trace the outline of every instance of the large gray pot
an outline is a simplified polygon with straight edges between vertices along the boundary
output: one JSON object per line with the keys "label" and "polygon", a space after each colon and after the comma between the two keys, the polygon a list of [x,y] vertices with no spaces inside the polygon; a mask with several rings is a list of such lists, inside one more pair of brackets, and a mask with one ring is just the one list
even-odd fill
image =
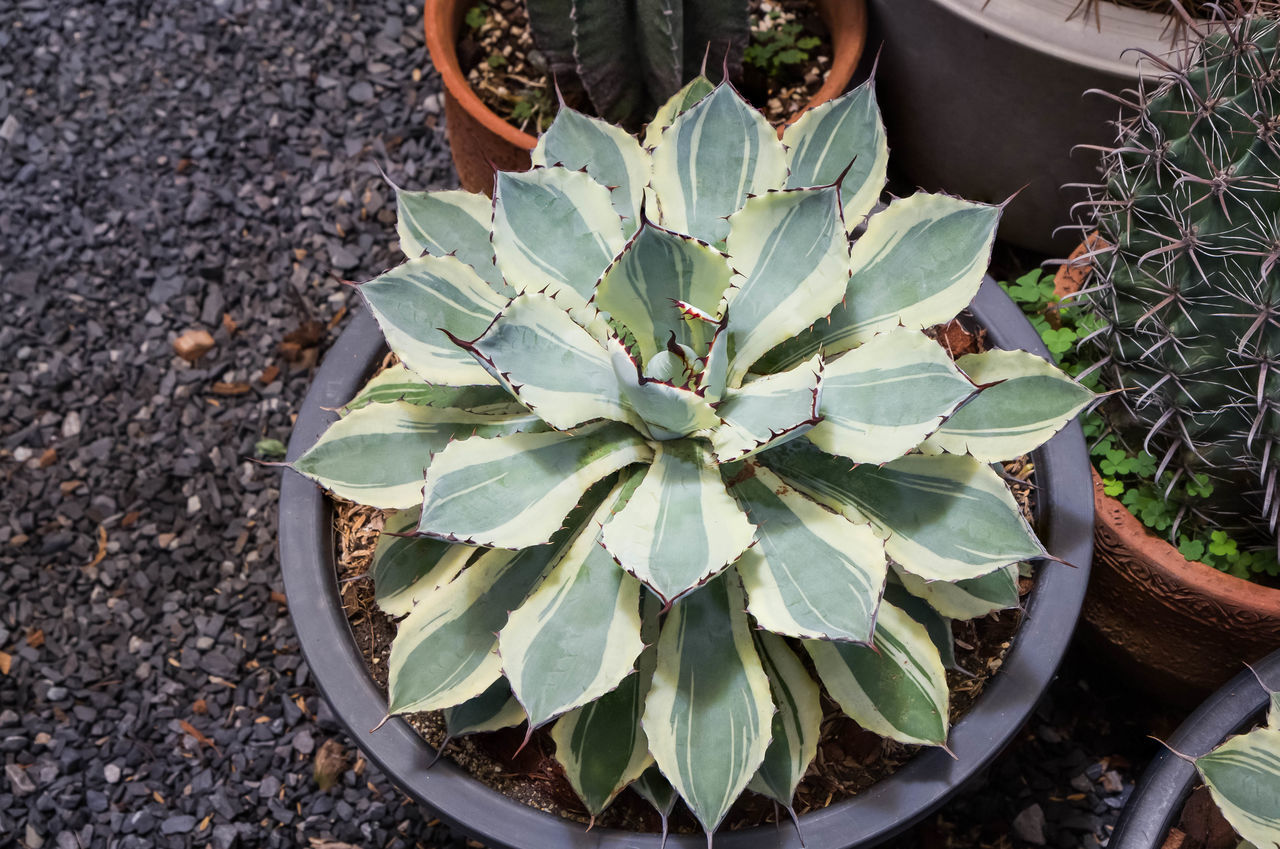
{"label": "large gray pot", "polygon": [[1069,205],[1084,198],[1080,192],[1059,191],[1063,184],[1096,181],[1098,155],[1072,146],[1112,143],[1119,105],[1103,96],[1082,94],[1091,87],[1117,93],[1137,84],[1139,53],[1123,51],[1136,46],[1161,56],[1172,51],[1172,32],[1161,15],[1099,2],[1100,28],[1093,14],[1068,19],[1079,0],[871,0],[871,48],[882,42],[877,88],[891,146],[891,162],[905,183],[987,202],[1000,202],[1022,189],[1002,218],[1000,235],[1011,242],[1048,254],[1065,256],[1080,240],[1069,231],[1053,238],[1053,229],[1070,223]]}

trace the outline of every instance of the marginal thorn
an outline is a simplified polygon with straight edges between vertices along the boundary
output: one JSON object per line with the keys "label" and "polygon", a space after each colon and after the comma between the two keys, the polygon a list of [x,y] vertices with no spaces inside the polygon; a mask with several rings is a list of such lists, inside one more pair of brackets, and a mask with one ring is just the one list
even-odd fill
{"label": "marginal thorn", "polygon": [[391,713],[388,713],[368,732],[372,734],[376,732],[388,722],[391,717]]}

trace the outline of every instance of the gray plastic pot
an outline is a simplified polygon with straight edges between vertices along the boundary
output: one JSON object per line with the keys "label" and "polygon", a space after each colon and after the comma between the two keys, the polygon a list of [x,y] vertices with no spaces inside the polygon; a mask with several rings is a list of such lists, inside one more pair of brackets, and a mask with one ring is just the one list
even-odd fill
{"label": "gray plastic pot", "polygon": [[[1280,686],[1280,651],[1276,651],[1254,665],[1252,670],[1246,668],[1210,697],[1185,720],[1168,742],[1169,748],[1193,757],[1204,755],[1232,735],[1245,732],[1261,719],[1269,703],[1269,694],[1260,681],[1271,687]],[[1176,825],[1189,795],[1199,782],[1197,772],[1193,764],[1163,748],[1141,777],[1122,814],[1108,843],[1109,849],[1160,849],[1170,828]]]}
{"label": "gray plastic pot", "polygon": [[891,162],[905,185],[945,191],[973,200],[1000,202],[1019,192],[1001,220],[1000,237],[1040,252],[1064,257],[1080,241],[1078,232],[1052,236],[1054,229],[1070,223],[1069,206],[1084,197],[1079,191],[1059,191],[1065,183],[1096,182],[1098,155],[1072,146],[1112,143],[1119,106],[1104,96],[1082,94],[1092,88],[1118,93],[1137,84],[1139,55],[1123,51],[1139,47],[1159,55],[1171,51],[1171,33],[1163,16],[1099,0],[1100,28],[1092,14],[1067,20],[1079,0],[871,0],[871,51],[880,48],[877,90],[891,146]]}
{"label": "gray plastic pot", "polygon": [[[956,758],[939,749],[928,749],[866,792],[800,818],[807,849],[844,849],[871,846],[895,835],[934,810],[1005,748],[1055,676],[1081,610],[1092,554],[1093,501],[1088,460],[1080,425],[1073,423],[1033,455],[1037,470],[1038,528],[1048,550],[1074,567],[1055,562],[1042,563],[1024,618],[1002,667],[970,711],[953,727],[949,741]],[[394,718],[373,732],[386,713],[386,702],[368,673],[341,606],[336,581],[334,536],[330,504],[318,487],[286,470],[281,489],[279,553],[290,613],[305,657],[320,689],[356,744],[408,794],[458,830],[495,849],[659,849],[660,836],[585,826],[526,806],[484,786],[445,758],[428,769],[435,752],[402,719]],[[289,445],[290,459],[304,452],[335,419],[331,410],[351,399],[386,351],[379,330],[367,312],[359,313],[326,356],[300,412]],[[985,281],[972,309],[996,346],[1048,353],[1023,315],[992,280]],[[717,834],[715,844],[722,849],[799,849],[794,829],[769,826]],[[671,849],[706,849],[702,835],[673,835],[666,844]]]}

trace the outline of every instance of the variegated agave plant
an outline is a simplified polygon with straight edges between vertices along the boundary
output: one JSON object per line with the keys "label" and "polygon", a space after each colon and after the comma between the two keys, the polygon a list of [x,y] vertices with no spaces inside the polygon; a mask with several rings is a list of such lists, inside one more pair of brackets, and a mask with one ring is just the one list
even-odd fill
{"label": "variegated agave plant", "polygon": [[782,137],[732,89],[699,78],[664,106],[642,141],[602,122],[565,109],[536,146],[533,171],[498,174],[493,200],[464,192],[399,193],[399,235],[409,261],[359,288],[401,364],[375,377],[320,440],[292,466],[340,496],[394,511],[372,567],[380,606],[401,620],[390,658],[390,714],[444,709],[451,736],[526,722],[531,730],[552,723],[557,758],[593,816],[632,782],[665,814],[676,791],[710,833],[747,786],[788,806],[816,751],[820,688],[798,655],[806,652],[829,694],[864,727],[905,743],[944,745],[948,730],[949,617],[971,618],[1017,604],[1017,564],[1044,553],[992,463],[1040,445],[1089,401],[1091,394],[1031,353],[994,350],[953,360],[923,329],[951,319],[974,298],[987,263],[1000,208],[932,194],[915,194],[871,215],[884,183],[887,145],[870,85],[809,112]]}

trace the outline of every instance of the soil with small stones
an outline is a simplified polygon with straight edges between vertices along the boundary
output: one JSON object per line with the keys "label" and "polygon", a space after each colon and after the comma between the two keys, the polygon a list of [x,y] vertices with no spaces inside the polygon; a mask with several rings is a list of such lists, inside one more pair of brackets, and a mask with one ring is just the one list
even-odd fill
{"label": "soil with small stones", "polygon": [[[359,303],[342,279],[364,280],[397,263],[392,196],[377,167],[409,189],[455,188],[443,132],[439,83],[422,49],[420,3],[235,0],[164,2],[13,0],[0,4],[0,540],[0,845],[38,849],[292,848],[462,849],[469,843],[397,791],[340,729],[308,672],[285,608],[275,556],[279,471],[250,462],[260,439],[286,440],[317,362]],[[1152,723],[1150,707],[1099,676],[1092,658],[1078,650],[1030,724],[980,783],[893,846],[1097,846],[1154,746],[1145,734],[1169,735],[1173,721]],[[192,363],[175,354],[172,342],[192,329],[208,332],[215,345]]]}
{"label": "soil with small stones", "polygon": [[[536,47],[523,0],[503,0],[474,8],[483,22],[478,26],[465,25],[457,46],[460,67],[472,88],[486,106],[517,129],[535,135],[551,124],[558,107],[558,98],[545,56]],[[780,127],[803,109],[827,79],[833,54],[830,35],[810,0],[750,0],[749,13],[753,44],[759,33],[775,33],[791,23],[800,25],[793,39],[817,38],[821,44],[808,51],[808,60],[782,65],[778,73],[769,73],[749,63],[744,63],[743,78],[736,81],[745,97],[761,110],[770,123]],[[562,81],[562,95],[571,108],[592,114],[592,108],[581,86]]]}

